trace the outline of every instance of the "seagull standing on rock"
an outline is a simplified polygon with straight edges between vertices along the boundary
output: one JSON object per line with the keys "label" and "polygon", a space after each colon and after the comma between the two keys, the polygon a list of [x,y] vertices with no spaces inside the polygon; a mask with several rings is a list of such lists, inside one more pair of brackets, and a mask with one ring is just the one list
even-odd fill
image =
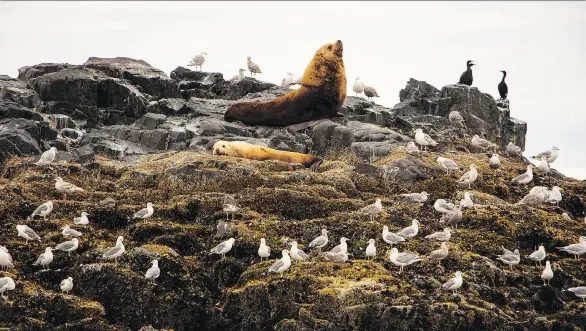
{"label": "seagull standing on rock", "polygon": [[470,170],[462,175],[458,181],[457,182],[461,184],[468,184],[470,190],[471,188],[471,184],[475,182],[478,176],[477,166],[475,164],[471,164],[470,166]]}
{"label": "seagull standing on rock", "polygon": [[449,253],[448,243],[446,242],[442,242],[440,246],[440,249],[432,251],[427,258],[432,261],[437,262],[438,266],[438,267],[443,269],[441,266],[441,261],[447,257]]}
{"label": "seagull standing on rock", "polygon": [[463,217],[460,205],[456,205],[453,210],[443,215],[440,221],[441,224],[447,224],[449,225],[457,228],[459,221],[461,221],[462,217]]}
{"label": "seagull standing on rock", "polygon": [[580,236],[579,239],[579,243],[573,244],[567,246],[561,247],[556,247],[558,250],[566,252],[572,254],[576,259],[580,256],[586,253],[586,237],[584,236]]}
{"label": "seagull standing on rock", "polygon": [[283,277],[283,273],[290,268],[291,264],[291,259],[289,255],[289,251],[287,250],[283,250],[282,253],[282,258],[278,260],[272,265],[271,266],[268,271],[267,274],[274,273],[280,273],[282,278]]}
{"label": "seagull standing on rock", "polygon": [[416,218],[412,220],[412,225],[404,228],[396,234],[406,239],[412,238],[416,236],[419,232],[419,222]]}
{"label": "seagull standing on rock", "polygon": [[52,248],[48,246],[45,250],[45,252],[41,254],[33,265],[40,265],[47,268],[47,271],[49,268],[49,264],[53,261],[54,255],[53,257]]}
{"label": "seagull standing on rock", "polygon": [[195,70],[197,71],[197,70],[198,65],[201,72],[202,70],[202,66],[204,63],[206,59],[207,53],[203,52],[201,52],[201,53],[192,58],[192,59],[188,65],[189,66],[195,66]]}
{"label": "seagull standing on rock", "polygon": [[522,155],[522,151],[520,147],[517,146],[511,142],[510,141],[506,147],[506,152],[509,157],[518,157]]}
{"label": "seagull standing on rock", "polygon": [[547,156],[542,156],[537,166],[537,168],[540,172],[545,174],[546,178],[547,176],[551,170],[551,169],[548,162],[547,161]]}
{"label": "seagull standing on rock", "polygon": [[47,165],[51,164],[54,160],[57,154],[57,150],[56,147],[51,147],[51,148],[43,153],[40,158],[35,164],[38,165]]}
{"label": "seagull standing on rock", "polygon": [[576,296],[582,299],[583,302],[586,302],[585,300],[586,298],[586,287],[584,286],[580,286],[582,287],[576,287],[570,288],[569,287],[567,291],[571,292]]}
{"label": "seagull standing on rock", "polygon": [[295,240],[292,244],[291,248],[290,253],[291,258],[296,261],[302,261],[307,260],[310,258],[309,257],[305,252],[298,248],[298,244]]}
{"label": "seagull standing on rock", "polygon": [[54,249],[56,250],[60,250],[66,252],[68,252],[68,255],[71,255],[71,252],[76,250],[77,249],[79,245],[79,240],[76,238],[71,239],[73,240],[67,241],[66,241],[57,245]]}
{"label": "seagull standing on rock", "polygon": [[471,142],[473,146],[480,150],[485,151],[490,148],[496,149],[497,145],[485,139],[481,138],[477,134],[472,137]]}
{"label": "seagull standing on rock", "polygon": [[509,266],[511,271],[514,265],[518,265],[520,262],[520,254],[518,249],[515,249],[514,253],[508,250],[503,247],[503,249],[504,253],[502,255],[498,255],[497,260],[498,260],[504,263]]}
{"label": "seagull standing on rock", "polygon": [[160,276],[160,269],[158,265],[158,261],[159,260],[155,259],[151,262],[152,266],[146,271],[145,276],[146,279],[151,281],[151,284],[156,285],[155,280],[157,278]]}
{"label": "seagull standing on rock", "polygon": [[122,255],[125,251],[125,248],[123,244],[123,240],[124,240],[123,236],[118,236],[115,246],[109,249],[103,254],[103,258],[106,259],[115,259],[116,264],[117,262],[117,258]]}
{"label": "seagull standing on rock", "polygon": [[14,268],[13,261],[13,260],[11,256],[6,248],[2,246],[0,246],[0,271],[4,270],[8,270],[8,268]]}
{"label": "seagull standing on rock", "polygon": [[355,80],[355,81],[353,84],[353,90],[356,94],[357,97],[361,94],[363,93],[365,88],[363,83],[358,76]]}
{"label": "seagull standing on rock", "polygon": [[420,145],[423,146],[424,150],[427,151],[427,146],[436,146],[438,143],[434,140],[427,134],[423,133],[423,129],[419,128],[417,130],[416,128],[414,139],[415,137],[415,142]]}
{"label": "seagull standing on rock", "polygon": [[465,128],[465,122],[463,118],[460,113],[461,112],[455,111],[451,111],[448,116],[449,121],[452,125],[456,125],[462,128]]}
{"label": "seagull standing on rock", "polygon": [[32,213],[31,217],[33,218],[38,215],[39,216],[43,217],[44,220],[46,220],[46,217],[51,213],[53,209],[53,205],[52,201],[49,201],[42,204]]}
{"label": "seagull standing on rock", "polygon": [[439,156],[436,160],[436,161],[442,168],[446,169],[446,175],[450,176],[449,175],[450,170],[454,170],[455,171],[460,170],[459,166],[457,164],[454,160]]}
{"label": "seagull standing on rock", "polygon": [[327,245],[328,241],[328,232],[325,228],[321,230],[321,235],[315,238],[309,245],[310,249],[315,247],[316,248],[320,251],[321,251],[321,249]]}
{"label": "seagull standing on rock", "polygon": [[232,248],[235,240],[234,238],[231,238],[219,244],[210,250],[210,253],[207,255],[215,254],[222,255],[222,258],[225,258],[225,254],[229,252]]}
{"label": "seagull standing on rock", "polygon": [[230,195],[225,195],[224,198],[223,205],[222,205],[224,213],[226,213],[226,219],[230,220],[229,215],[231,215],[231,220],[235,220],[235,215],[240,209],[238,203],[234,197]]}
{"label": "seagull standing on rock", "polygon": [[247,59],[247,65],[252,77],[253,77],[253,73],[255,78],[257,73],[262,73],[260,68],[257,64],[252,61],[250,56],[248,56]]}
{"label": "seagull standing on rock", "polygon": [[383,241],[391,245],[391,249],[393,244],[397,244],[401,242],[405,241],[405,238],[395,233],[389,231],[387,225],[384,225],[383,228],[382,235]]}
{"label": "seagull standing on rock", "polygon": [[372,101],[370,99],[374,97],[379,97],[378,93],[377,92],[374,88],[369,86],[365,86],[363,91],[365,95],[366,96],[368,101]]}
{"label": "seagull standing on rock", "polygon": [[148,202],[146,207],[138,211],[134,214],[132,218],[135,219],[141,219],[144,221],[152,216],[154,212],[154,207],[153,209],[152,203]]}
{"label": "seagull standing on rock", "polygon": [[459,271],[457,271],[454,278],[452,278],[442,285],[442,289],[448,291],[453,291],[453,295],[457,295],[458,289],[462,287],[463,282],[462,273]]}
{"label": "seagull standing on rock", "polygon": [[394,265],[399,266],[400,266],[400,270],[399,273],[402,273],[405,266],[407,266],[417,262],[422,261],[422,260],[418,255],[411,253],[399,253],[397,248],[393,248],[392,247],[391,252],[389,255],[389,259]]}
{"label": "seagull standing on rock", "polygon": [[542,273],[541,277],[544,281],[544,286],[550,284],[550,281],[553,277],[554,276],[553,271],[551,267],[550,261],[546,261],[546,266]]}
{"label": "seagull standing on rock", "polygon": [[82,192],[85,190],[75,185],[68,182],[65,182],[61,177],[57,177],[54,181],[55,181],[55,188],[58,192],[63,194],[63,200],[66,200],[68,192],[70,194],[72,194],[78,192]]}
{"label": "seagull standing on rock", "polygon": [[527,167],[527,171],[524,173],[512,179],[511,182],[514,184],[521,185],[525,185],[532,181],[533,179],[533,175],[532,168],[533,170],[533,165],[528,165]]}
{"label": "seagull standing on rock", "polygon": [[380,199],[376,199],[375,203],[371,204],[360,209],[359,213],[362,214],[368,215],[371,217],[371,221],[374,221],[374,217],[379,214],[382,213],[383,207],[382,209],[382,204]]}
{"label": "seagull standing on rock", "polygon": [[239,71],[238,75],[237,75],[233,77],[229,80],[232,83],[236,83],[244,79],[244,73],[246,70],[241,68]]}
{"label": "seagull standing on rock", "polygon": [[347,245],[346,241],[348,241],[348,239],[344,237],[343,236],[340,240],[340,244],[336,246],[331,250],[329,252],[330,254],[347,253]]}
{"label": "seagull standing on rock", "polygon": [[23,237],[26,241],[27,245],[29,240],[36,240],[41,241],[41,239],[31,228],[26,225],[17,225],[16,227],[18,234],[19,237]]}
{"label": "seagull standing on rock", "polygon": [[540,245],[537,251],[535,251],[528,256],[529,259],[541,265],[541,261],[545,259],[546,255],[546,253],[545,249],[543,245]]}
{"label": "seagull standing on rock", "polygon": [[376,252],[375,239],[369,239],[369,244],[366,249],[365,252],[365,256],[368,258],[373,258],[376,256]]}
{"label": "seagull standing on rock", "polygon": [[260,239],[260,244],[258,250],[258,254],[260,257],[262,262],[263,258],[268,258],[270,255],[270,251],[271,251],[270,247],[266,245],[265,237]]}
{"label": "seagull standing on rock", "polygon": [[60,284],[60,288],[62,292],[66,292],[67,295],[69,295],[69,292],[72,290],[73,286],[73,279],[72,277],[68,277],[67,279],[62,280]]}

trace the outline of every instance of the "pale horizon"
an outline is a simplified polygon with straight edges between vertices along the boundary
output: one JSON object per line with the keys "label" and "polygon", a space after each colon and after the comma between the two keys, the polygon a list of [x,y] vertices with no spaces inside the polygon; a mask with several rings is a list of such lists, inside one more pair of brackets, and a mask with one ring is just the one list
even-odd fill
{"label": "pale horizon", "polygon": [[315,52],[321,45],[341,39],[344,44],[344,59],[348,84],[348,95],[354,95],[352,84],[357,75],[367,84],[376,88],[381,97],[374,100],[389,109],[399,102],[399,92],[410,78],[426,81],[437,88],[457,82],[467,60],[475,60],[473,86],[498,98],[497,85],[501,79],[501,70],[507,70],[511,116],[528,123],[525,157],[531,156],[555,146],[560,147],[560,156],[551,166],[565,175],[586,180],[586,153],[582,144],[586,116],[581,98],[586,88],[586,42],[582,32],[586,30],[586,2],[260,2],[0,2],[0,42],[5,50],[0,55],[0,73],[16,77],[20,67],[47,62],[82,64],[90,57],[128,57],[143,60],[167,73],[179,66],[186,67],[192,57],[204,50],[208,55],[202,71],[221,72],[227,80],[237,74],[239,68],[246,68],[246,57],[250,55],[263,71],[256,79],[279,84],[288,71],[300,76]]}

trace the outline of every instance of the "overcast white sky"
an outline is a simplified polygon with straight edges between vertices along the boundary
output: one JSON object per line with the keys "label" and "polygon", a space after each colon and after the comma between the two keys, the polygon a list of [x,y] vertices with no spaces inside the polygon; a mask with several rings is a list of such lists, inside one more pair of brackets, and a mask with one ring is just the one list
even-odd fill
{"label": "overcast white sky", "polygon": [[185,66],[193,55],[205,50],[208,55],[203,71],[220,71],[227,79],[236,74],[239,68],[246,68],[246,57],[250,55],[263,71],[257,78],[278,84],[288,71],[300,76],[315,52],[322,44],[340,39],[344,44],[344,58],[350,93],[353,79],[359,75],[366,84],[375,87],[381,96],[377,103],[390,107],[398,102],[399,91],[411,77],[429,82],[438,88],[457,81],[468,59],[474,60],[474,86],[498,98],[497,85],[501,77],[499,70],[506,70],[512,116],[528,122],[526,155],[533,155],[554,145],[561,149],[561,155],[552,166],[566,174],[582,179],[586,178],[586,150],[581,143],[586,140],[586,109],[583,100],[586,89],[586,2],[416,2],[407,2],[89,2],[0,2],[0,74],[16,76],[18,67],[45,62],[83,63],[90,56],[106,57],[125,56],[144,60],[168,73],[179,65]]}

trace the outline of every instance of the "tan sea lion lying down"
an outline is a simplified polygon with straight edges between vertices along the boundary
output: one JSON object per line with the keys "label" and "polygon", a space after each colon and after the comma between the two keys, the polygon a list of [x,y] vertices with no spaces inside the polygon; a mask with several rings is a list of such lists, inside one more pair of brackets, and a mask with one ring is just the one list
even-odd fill
{"label": "tan sea lion lying down", "polygon": [[265,160],[278,160],[290,163],[301,164],[315,172],[324,160],[313,156],[309,154],[305,154],[294,152],[283,151],[239,141],[217,141],[213,147],[213,155],[223,155],[243,158],[262,161]]}

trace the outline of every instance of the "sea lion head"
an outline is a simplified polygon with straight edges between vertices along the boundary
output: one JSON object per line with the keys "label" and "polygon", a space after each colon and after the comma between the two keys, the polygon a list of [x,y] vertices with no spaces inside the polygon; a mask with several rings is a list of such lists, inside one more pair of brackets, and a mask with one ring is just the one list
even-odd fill
{"label": "sea lion head", "polygon": [[334,43],[329,43],[322,46],[315,54],[312,60],[305,70],[302,81],[302,86],[309,87],[321,87],[327,85],[335,85],[335,89],[343,89],[345,99],[346,79],[344,65],[342,57],[343,55],[343,43],[339,40]]}
{"label": "sea lion head", "polygon": [[221,141],[217,141],[213,146],[212,153],[214,155],[227,155],[227,149],[231,147],[230,146],[229,142],[219,140]]}

